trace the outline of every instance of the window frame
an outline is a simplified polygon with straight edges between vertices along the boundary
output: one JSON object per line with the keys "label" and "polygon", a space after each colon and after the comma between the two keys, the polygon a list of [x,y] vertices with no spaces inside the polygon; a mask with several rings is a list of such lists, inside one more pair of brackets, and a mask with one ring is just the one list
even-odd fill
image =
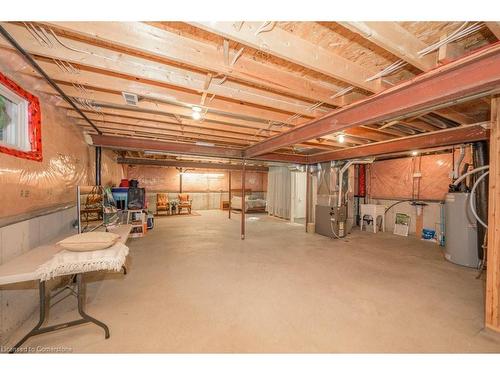
{"label": "window frame", "polygon": [[22,88],[13,81],[0,72],[0,84],[5,91],[10,91],[11,96],[21,98],[27,102],[27,124],[26,118],[22,118],[23,124],[20,129],[22,134],[17,134],[22,138],[20,143],[24,145],[24,149],[17,148],[6,143],[0,142],[0,152],[8,154],[17,157],[37,161],[42,161],[41,123],[41,110],[38,97],[33,95]]}

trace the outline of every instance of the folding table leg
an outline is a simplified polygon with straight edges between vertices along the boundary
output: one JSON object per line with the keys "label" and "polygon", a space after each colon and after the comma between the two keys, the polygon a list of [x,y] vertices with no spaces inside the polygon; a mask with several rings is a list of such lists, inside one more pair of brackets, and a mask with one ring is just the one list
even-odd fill
{"label": "folding table leg", "polygon": [[37,332],[44,322],[45,321],[46,307],[46,296],[45,281],[39,281],[39,321],[31,331],[27,334],[17,343],[12,347],[9,353],[15,353],[20,346],[29,338],[38,334]]}
{"label": "folding table leg", "polygon": [[8,353],[15,353],[22,344],[29,338],[33,336],[54,331],[78,325],[89,323],[93,323],[104,329],[106,340],[110,337],[109,329],[106,324],[86,314],[84,310],[85,300],[85,285],[83,281],[83,274],[76,274],[77,290],[77,297],[78,311],[82,319],[80,319],[45,327],[41,327],[45,321],[47,304],[46,301],[46,296],[45,281],[39,281],[39,286],[40,308],[39,313],[40,317],[38,322],[35,327],[16,344],[11,349]]}
{"label": "folding table leg", "polygon": [[85,313],[84,309],[85,301],[85,285],[83,282],[83,274],[78,274],[77,277],[78,299],[78,311],[81,316],[86,320],[95,324],[101,327],[105,332],[105,339],[108,339],[110,336],[109,329],[106,324],[92,317]]}

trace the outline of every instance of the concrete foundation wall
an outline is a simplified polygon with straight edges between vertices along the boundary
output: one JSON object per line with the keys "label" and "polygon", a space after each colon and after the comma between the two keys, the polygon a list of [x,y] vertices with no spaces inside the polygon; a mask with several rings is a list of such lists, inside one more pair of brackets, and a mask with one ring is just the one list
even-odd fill
{"label": "concrete foundation wall", "polygon": [[[207,193],[193,192],[185,191],[184,193],[190,194],[190,199],[192,199],[192,210],[200,210],[221,209],[221,201],[229,201],[229,192],[205,192]],[[149,192],[146,189],[146,194],[148,202],[148,209],[154,212],[156,208],[156,202],[157,192]],[[252,195],[264,199],[266,198],[266,192],[260,192],[252,191]],[[178,199],[178,192],[172,193],[172,192],[168,194],[170,200],[174,200]]]}

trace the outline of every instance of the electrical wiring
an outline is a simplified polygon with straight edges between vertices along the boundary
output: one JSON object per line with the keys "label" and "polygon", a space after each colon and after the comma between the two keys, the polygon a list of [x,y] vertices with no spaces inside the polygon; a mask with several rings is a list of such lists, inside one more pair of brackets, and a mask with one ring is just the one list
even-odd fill
{"label": "electrical wiring", "polygon": [[464,22],[459,28],[443,39],[417,52],[420,57],[422,57],[437,50],[442,46],[458,40],[470,35],[478,31],[484,27],[484,23],[480,22],[476,22],[471,25],[467,27],[468,22]]}
{"label": "electrical wiring", "polygon": [[398,70],[404,66],[408,63],[402,60],[398,60],[381,71],[366,79],[365,82],[373,81],[374,80],[391,74]]}

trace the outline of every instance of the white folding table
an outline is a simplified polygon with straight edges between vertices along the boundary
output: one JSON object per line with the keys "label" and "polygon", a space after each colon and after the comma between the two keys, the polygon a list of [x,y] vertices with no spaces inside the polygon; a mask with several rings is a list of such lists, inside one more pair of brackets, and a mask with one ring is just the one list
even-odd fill
{"label": "white folding table", "polygon": [[[45,321],[47,304],[46,293],[46,282],[41,280],[37,271],[39,267],[49,261],[58,253],[63,250],[59,246],[53,245],[44,245],[33,249],[15,258],[0,266],[0,285],[4,285],[29,281],[38,281],[39,287],[39,320],[35,327],[16,344],[11,348],[10,353],[14,353],[27,339],[33,336],[65,328],[90,322],[100,326],[105,332],[106,340],[110,336],[108,327],[103,323],[85,313],[84,309],[85,295],[84,290],[83,273],[76,274],[76,294],[78,306],[78,312],[82,318],[72,321],[41,328]],[[125,244],[131,230],[131,225],[120,225],[108,231],[120,235],[119,242]],[[126,274],[126,269],[123,268]]]}

